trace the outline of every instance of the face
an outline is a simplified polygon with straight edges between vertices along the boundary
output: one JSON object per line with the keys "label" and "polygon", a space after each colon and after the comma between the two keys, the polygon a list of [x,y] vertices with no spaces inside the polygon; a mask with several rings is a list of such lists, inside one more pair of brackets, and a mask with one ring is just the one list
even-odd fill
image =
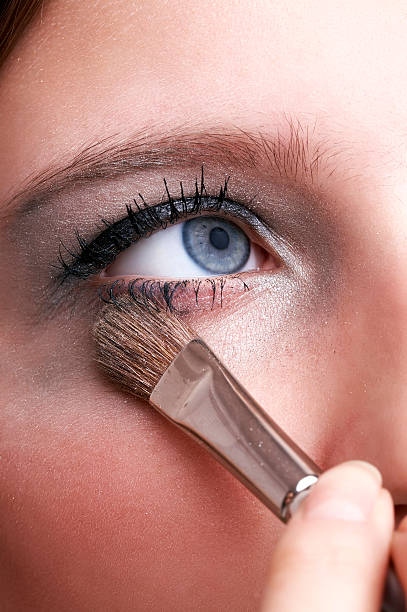
{"label": "face", "polygon": [[121,392],[99,373],[94,363],[91,330],[100,308],[98,286],[119,279],[156,279],[161,297],[175,279],[190,283],[174,289],[174,304],[277,423],[324,469],[344,459],[364,459],[378,465],[397,505],[407,504],[407,461],[405,456],[407,359],[407,303],[406,74],[404,3],[307,3],[306,16],[301,3],[232,1],[105,3],[57,0],[44,6],[2,70],[0,93],[0,227],[2,387],[0,489],[2,598],[10,610],[33,609],[207,610],[253,610],[259,607],[272,550],[282,526],[265,508],[210,456],[145,404]]}

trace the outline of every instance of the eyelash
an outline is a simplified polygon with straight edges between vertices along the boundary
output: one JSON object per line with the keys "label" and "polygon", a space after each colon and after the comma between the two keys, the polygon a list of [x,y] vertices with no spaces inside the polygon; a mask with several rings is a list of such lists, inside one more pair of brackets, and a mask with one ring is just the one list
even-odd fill
{"label": "eyelash", "polygon": [[[138,194],[141,205],[134,199],[137,211],[130,205],[126,205],[126,217],[116,222],[110,223],[102,219],[104,230],[90,243],[80,235],[79,231],[75,232],[78,248],[76,252],[66,247],[61,240],[59,249],[57,283],[62,285],[71,277],[85,279],[97,273],[113,262],[118,255],[133,244],[157,231],[184,219],[206,212],[217,213],[223,210],[227,214],[233,214],[234,203],[227,200],[227,190],[230,177],[226,178],[216,197],[207,194],[204,182],[204,175],[202,168],[200,184],[195,180],[195,194],[191,197],[185,197],[183,183],[180,181],[180,195],[176,200],[170,193],[166,179],[163,179],[167,197],[167,202],[153,206],[148,206],[142,194]],[[70,261],[66,261],[63,250],[70,256]]]}
{"label": "eyelash", "polygon": [[[219,307],[223,307],[223,292],[227,284],[237,282],[239,293],[243,293],[249,290],[247,283],[241,278],[236,276],[214,278],[165,281],[137,278],[127,283],[120,279],[99,287],[98,294],[101,300],[106,303],[114,303],[119,295],[128,294],[130,298],[139,303],[140,301],[158,307],[165,307],[171,312],[176,312],[180,314],[191,312],[191,302],[198,307],[199,293],[202,285],[208,283],[210,288],[209,303],[209,310],[213,309],[217,299]],[[178,300],[186,289],[190,291],[189,307],[185,308]]]}
{"label": "eyelash", "polygon": [[[121,252],[140,240],[181,220],[198,216],[205,211],[211,214],[222,212],[222,216],[231,218],[234,222],[238,219],[256,234],[269,242],[274,233],[271,227],[263,222],[248,206],[228,198],[228,187],[230,176],[224,179],[216,196],[208,194],[204,182],[204,172],[202,167],[200,181],[195,179],[194,191],[192,196],[185,197],[183,183],[179,183],[179,192],[176,198],[170,193],[166,179],[163,180],[167,198],[164,202],[149,207],[141,193],[134,201],[135,207],[126,205],[126,216],[118,221],[110,223],[103,219],[99,234],[89,243],[77,230],[75,234],[78,247],[75,253],[60,242],[57,271],[53,276],[55,282],[54,289],[63,286],[69,280],[84,280],[96,275],[113,262]],[[190,314],[196,307],[200,311],[224,305],[225,291],[228,300],[232,300],[250,289],[246,277],[242,278],[238,273],[204,279],[198,278],[167,280],[153,280],[140,277],[129,282],[118,280],[102,286],[98,283],[98,295],[104,301],[114,299],[120,293],[127,292],[132,299],[147,299],[180,314]],[[69,293],[73,287],[69,282]],[[66,261],[66,253],[71,257]]]}

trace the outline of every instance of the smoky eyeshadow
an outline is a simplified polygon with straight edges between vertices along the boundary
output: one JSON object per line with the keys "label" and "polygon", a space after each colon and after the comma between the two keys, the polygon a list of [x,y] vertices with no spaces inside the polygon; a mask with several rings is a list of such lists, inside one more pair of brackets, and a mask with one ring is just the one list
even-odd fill
{"label": "smoky eyeshadow", "polygon": [[[204,176],[208,194],[218,194],[219,188],[229,176],[228,191],[229,213],[248,225],[278,254],[286,267],[281,279],[282,286],[289,279],[289,293],[285,288],[284,296],[291,292],[297,300],[306,295],[308,305],[320,306],[331,300],[339,284],[342,243],[337,223],[329,215],[326,204],[315,195],[290,184],[277,182],[258,170],[234,172],[231,168],[218,168]],[[74,254],[78,231],[89,242],[104,230],[102,219],[118,223],[126,214],[126,207],[141,192],[148,206],[164,204],[168,197],[163,187],[163,172],[145,173],[141,179],[98,180],[54,193],[50,198],[45,197],[25,215],[18,215],[8,224],[6,232],[9,243],[20,262],[20,268],[27,271],[25,277],[35,303],[50,301],[50,289],[57,274],[58,255],[61,243]],[[196,167],[192,170],[170,170],[166,173],[171,192],[176,193],[179,177],[183,181],[185,197],[192,197],[198,172]],[[278,293],[278,279],[273,278],[272,285]]]}

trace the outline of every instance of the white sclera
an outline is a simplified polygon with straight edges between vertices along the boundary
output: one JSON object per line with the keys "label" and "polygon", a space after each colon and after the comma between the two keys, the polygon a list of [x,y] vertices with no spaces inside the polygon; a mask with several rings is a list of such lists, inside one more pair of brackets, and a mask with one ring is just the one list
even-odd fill
{"label": "white sclera", "polygon": [[[198,265],[188,254],[183,244],[182,232],[183,222],[169,227],[164,230],[158,231],[146,239],[142,239],[121,253],[106,271],[106,276],[141,276],[157,278],[163,277],[184,279],[189,278],[215,276],[220,274],[213,274]],[[240,272],[258,269],[262,259],[260,249],[251,243],[250,255],[243,267],[235,272]]]}

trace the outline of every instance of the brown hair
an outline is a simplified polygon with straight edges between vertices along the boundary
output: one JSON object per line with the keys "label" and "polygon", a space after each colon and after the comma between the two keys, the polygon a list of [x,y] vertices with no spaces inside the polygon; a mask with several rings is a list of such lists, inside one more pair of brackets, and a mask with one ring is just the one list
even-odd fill
{"label": "brown hair", "polygon": [[0,11],[0,66],[2,65],[25,28],[30,23],[34,16],[42,5],[44,0],[2,0]]}

